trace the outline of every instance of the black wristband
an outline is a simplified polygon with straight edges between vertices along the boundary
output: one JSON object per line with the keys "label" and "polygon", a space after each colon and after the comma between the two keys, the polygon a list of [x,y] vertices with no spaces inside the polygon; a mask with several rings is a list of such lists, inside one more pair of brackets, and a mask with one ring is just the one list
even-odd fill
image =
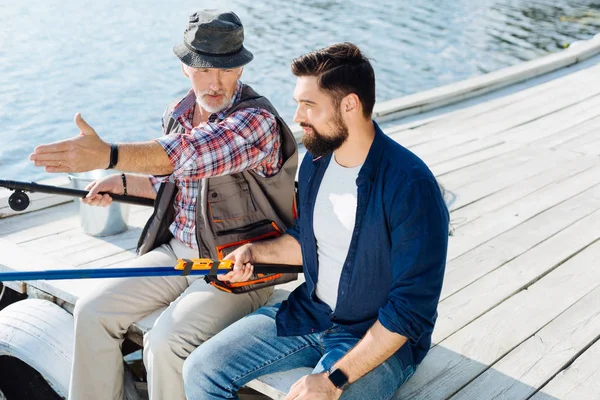
{"label": "black wristband", "polygon": [[122,173],[121,175],[123,186],[124,194],[122,195],[126,196],[128,195],[127,190],[127,181],[125,173]]}
{"label": "black wristband", "polygon": [[115,167],[118,162],[118,148],[116,144],[112,143],[110,145],[110,158],[108,167],[105,169],[111,169],[115,168]]}
{"label": "black wristband", "polygon": [[327,371],[327,375],[329,379],[333,384],[335,386],[339,389],[343,391],[349,386],[348,378],[346,374],[342,371],[333,366]]}

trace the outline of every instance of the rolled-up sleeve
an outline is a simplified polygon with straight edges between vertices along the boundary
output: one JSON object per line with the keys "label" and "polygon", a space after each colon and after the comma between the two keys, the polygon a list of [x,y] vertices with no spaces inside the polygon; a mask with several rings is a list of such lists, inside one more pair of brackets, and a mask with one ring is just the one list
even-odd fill
{"label": "rolled-up sleeve", "polygon": [[270,176],[277,172],[280,161],[280,144],[279,129],[274,115],[263,109],[252,108],[237,111],[218,123],[206,122],[193,129],[190,134],[172,134],[164,136],[156,140],[164,149],[175,169],[169,180],[196,180],[207,177],[227,175],[249,169],[253,169],[262,176]]}
{"label": "rolled-up sleeve", "polygon": [[416,344],[423,334],[432,333],[437,315],[437,306],[441,292],[447,252],[449,215],[437,183],[431,179],[419,179],[408,185],[404,191],[395,193],[390,203],[391,256],[393,280],[387,303],[380,309],[378,319],[385,328],[408,338],[411,344]]}

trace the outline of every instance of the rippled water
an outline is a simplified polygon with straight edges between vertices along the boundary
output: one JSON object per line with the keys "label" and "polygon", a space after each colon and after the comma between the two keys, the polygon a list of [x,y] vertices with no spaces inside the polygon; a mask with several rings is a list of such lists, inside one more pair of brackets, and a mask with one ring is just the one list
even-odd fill
{"label": "rippled water", "polygon": [[600,30],[600,5],[599,1],[503,0],[415,0],[410,2],[395,0],[360,1],[272,0],[237,0],[216,2],[180,0],[177,8],[159,0],[48,0],[31,2],[0,0],[0,179],[37,180],[48,176],[28,162],[27,157],[35,145],[65,138],[77,133],[71,117],[80,111],[105,139],[116,141],[143,140],[160,135],[160,117],[167,102],[189,90],[187,83],[170,48],[180,40],[189,14],[199,8],[218,6],[235,10],[246,26],[246,45],[255,55],[255,60],[245,68],[244,81],[269,97],[288,121],[295,110],[292,98],[294,78],[288,70],[291,59],[305,52],[339,41],[355,41],[375,62],[378,100],[386,100],[464,79],[557,51],[575,40],[588,39]]}

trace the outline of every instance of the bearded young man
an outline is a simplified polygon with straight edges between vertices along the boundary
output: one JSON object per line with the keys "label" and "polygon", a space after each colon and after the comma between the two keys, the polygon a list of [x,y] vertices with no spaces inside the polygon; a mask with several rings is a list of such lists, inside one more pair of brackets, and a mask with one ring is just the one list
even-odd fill
{"label": "bearded young man", "polygon": [[[183,72],[190,81],[191,89],[185,97],[169,106],[163,118],[164,136],[152,142],[110,144],[101,140],[93,129],[78,115],[75,120],[82,134],[70,140],[37,147],[30,159],[50,172],[75,172],[115,167],[122,171],[142,173],[152,175],[115,175],[93,183],[85,204],[107,206],[111,201],[110,195],[101,192],[140,196],[156,199],[155,210],[142,234],[138,248],[141,256],[127,266],[156,266],[175,265],[179,258],[220,258],[244,242],[267,236],[278,236],[293,224],[294,179],[297,166],[297,148],[292,134],[269,101],[239,81],[243,68],[254,57],[243,45],[243,25],[233,12],[218,13],[204,10],[191,15],[182,43],[173,48],[181,62]],[[108,280],[95,290],[77,301],[74,312],[75,326],[74,360],[69,391],[69,399],[121,399],[123,395],[123,360],[120,347],[130,325],[160,308],[167,307],[144,338],[144,363],[147,370],[150,399],[185,399],[181,373],[184,360],[193,350],[228,325],[266,303],[277,280],[234,289],[216,279],[209,284],[190,276],[171,277],[128,278]],[[251,269],[245,268],[241,272],[246,281],[252,274]],[[216,287],[243,292],[239,294],[226,293]]]}
{"label": "bearded young man", "polygon": [[[305,55],[293,61],[291,70],[298,77],[294,96],[299,105],[294,118],[304,129],[303,142],[308,151],[300,167],[299,180],[299,215],[295,227],[279,238],[245,245],[228,256],[239,266],[256,262],[294,264],[303,264],[306,282],[297,288],[284,303],[265,307],[228,327],[192,353],[184,364],[184,381],[188,400],[233,399],[241,386],[262,375],[303,367],[314,368],[313,373],[302,378],[291,387],[286,399],[390,399],[402,384],[409,379],[430,348],[446,260],[449,215],[437,182],[431,172],[419,158],[385,135],[371,118],[375,97],[375,78],[371,65],[356,46],[344,42]],[[220,278],[234,281],[246,279],[240,272],[232,272]]]}

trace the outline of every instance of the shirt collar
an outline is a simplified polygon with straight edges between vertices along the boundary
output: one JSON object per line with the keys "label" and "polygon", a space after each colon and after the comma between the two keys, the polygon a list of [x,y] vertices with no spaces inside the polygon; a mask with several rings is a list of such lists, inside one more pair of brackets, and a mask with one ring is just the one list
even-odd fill
{"label": "shirt collar", "polygon": [[[376,172],[385,148],[385,140],[386,136],[377,123],[373,119],[373,123],[375,128],[375,136],[365,160],[359,172],[357,179],[357,184],[361,184],[366,181],[374,178]],[[312,159],[313,164],[322,166],[320,168],[325,168],[328,166],[333,153],[331,152],[316,158]]]}
{"label": "shirt collar", "polygon": [[[194,106],[196,103],[196,96],[193,90],[192,89],[174,106],[172,113],[172,118],[177,120],[184,127],[189,130],[193,129],[192,123]],[[242,89],[242,84],[240,80],[238,80],[234,94],[232,98],[232,102],[230,106],[216,113],[212,113],[209,117],[209,120],[220,121],[226,116],[230,108],[240,100]]]}

